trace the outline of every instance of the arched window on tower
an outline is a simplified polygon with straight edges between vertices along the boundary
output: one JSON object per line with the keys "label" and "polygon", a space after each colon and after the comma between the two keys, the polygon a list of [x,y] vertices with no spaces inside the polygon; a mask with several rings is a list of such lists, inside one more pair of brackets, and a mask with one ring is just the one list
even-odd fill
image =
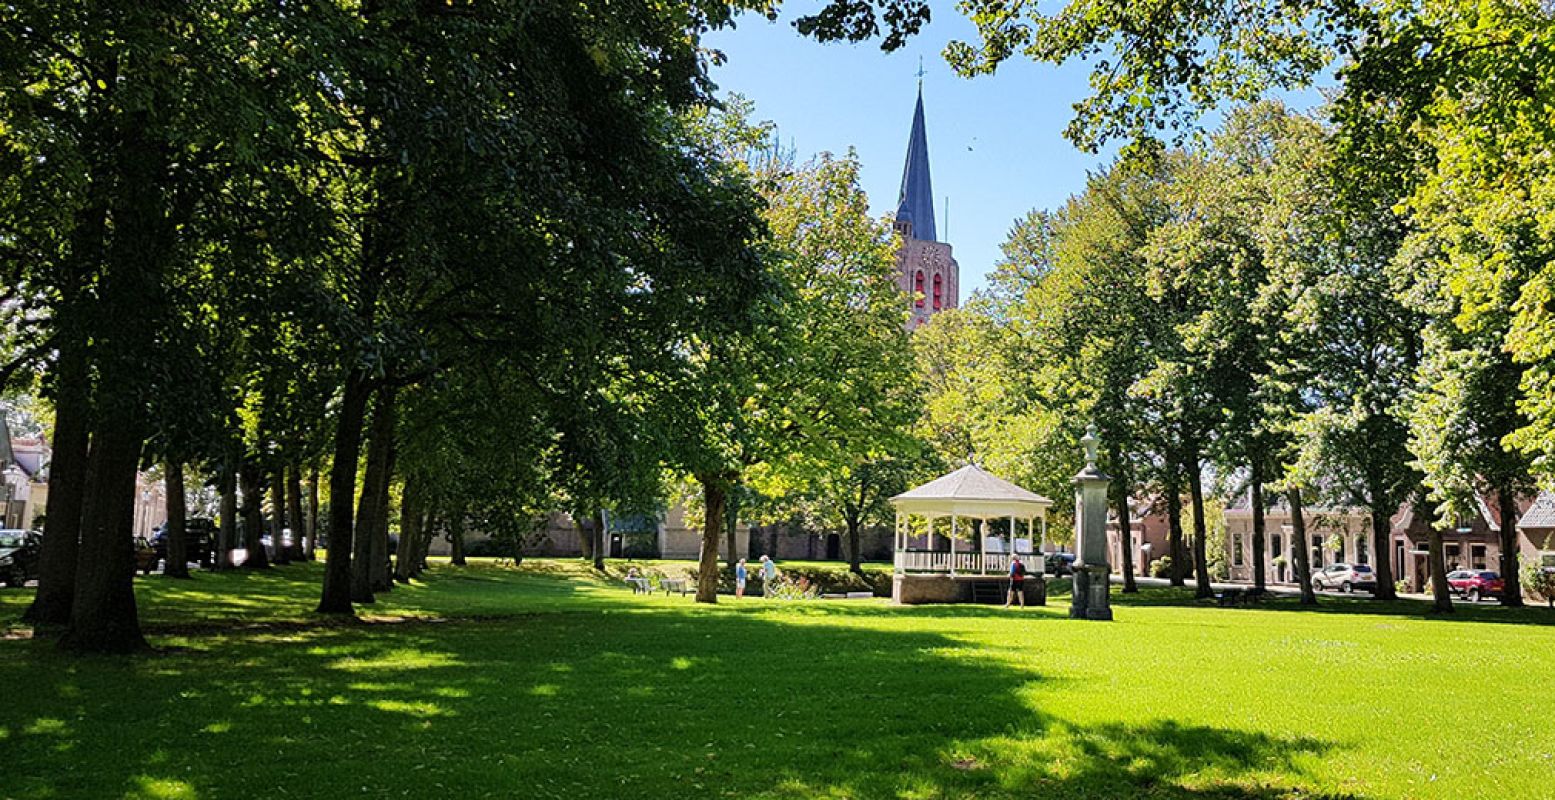
{"label": "arched window on tower", "polygon": [[922,270],[916,272],[914,289],[915,293],[915,305],[920,308],[924,306],[925,302],[924,296],[925,294],[925,276]]}
{"label": "arched window on tower", "polygon": [[933,285],[932,306],[935,311],[940,310],[942,306],[943,288],[943,276],[939,274],[935,274],[933,281]]}

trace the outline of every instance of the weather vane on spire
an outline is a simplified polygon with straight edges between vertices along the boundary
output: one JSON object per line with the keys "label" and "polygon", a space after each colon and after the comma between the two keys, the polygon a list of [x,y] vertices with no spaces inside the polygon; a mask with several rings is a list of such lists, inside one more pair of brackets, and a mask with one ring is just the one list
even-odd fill
{"label": "weather vane on spire", "polygon": [[916,73],[918,80],[920,90],[925,73],[923,58],[920,54],[920,62],[918,71]]}

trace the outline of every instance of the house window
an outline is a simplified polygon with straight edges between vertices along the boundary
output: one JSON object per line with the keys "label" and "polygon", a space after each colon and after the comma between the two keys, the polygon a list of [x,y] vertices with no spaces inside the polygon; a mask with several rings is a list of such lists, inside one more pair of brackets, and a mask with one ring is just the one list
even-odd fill
{"label": "house window", "polygon": [[924,297],[925,291],[925,278],[924,274],[921,270],[916,272],[915,283],[915,297],[916,295],[915,305],[921,309],[925,303]]}
{"label": "house window", "polygon": [[1232,540],[1232,554],[1233,566],[1240,567],[1245,566],[1244,547],[1244,538],[1242,534],[1238,533],[1233,535]]}
{"label": "house window", "polygon": [[1444,545],[1444,559],[1447,569],[1452,570],[1462,569],[1462,560],[1461,545],[1454,543]]}
{"label": "house window", "polygon": [[941,275],[936,274],[933,279],[933,286],[932,305],[933,309],[938,310],[942,308],[942,302],[943,288],[942,286],[943,280]]}
{"label": "house window", "polygon": [[1369,564],[1367,537],[1363,534],[1355,537],[1355,555],[1356,563],[1361,564]]}
{"label": "house window", "polygon": [[1470,549],[1471,551],[1471,561],[1472,569],[1477,570],[1487,570],[1487,546],[1483,544],[1473,544]]}
{"label": "house window", "polygon": [[1324,563],[1323,552],[1323,537],[1320,535],[1311,535],[1311,566],[1319,566]]}

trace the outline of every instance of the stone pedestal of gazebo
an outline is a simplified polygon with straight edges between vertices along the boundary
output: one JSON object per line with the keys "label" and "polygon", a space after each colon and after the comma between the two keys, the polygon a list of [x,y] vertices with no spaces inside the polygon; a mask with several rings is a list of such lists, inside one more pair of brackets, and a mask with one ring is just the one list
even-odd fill
{"label": "stone pedestal of gazebo", "polygon": [[[1004,602],[1008,594],[1008,577],[1012,554],[1020,556],[1027,570],[1025,590],[1028,604],[1046,603],[1041,552],[1034,551],[1033,544],[1045,540],[1046,512],[1052,501],[994,476],[973,463],[965,467],[891,499],[897,511],[893,600],[900,604]],[[1008,522],[1007,536],[987,535],[990,521]]]}
{"label": "stone pedestal of gazebo", "polygon": [[[975,576],[923,575],[897,575],[893,579],[892,602],[905,605],[945,603],[960,604],[983,603],[1004,603],[1008,596],[1008,580],[1004,578]],[[1023,582],[1027,605],[1046,605],[1046,582],[1040,575],[1032,573]]]}

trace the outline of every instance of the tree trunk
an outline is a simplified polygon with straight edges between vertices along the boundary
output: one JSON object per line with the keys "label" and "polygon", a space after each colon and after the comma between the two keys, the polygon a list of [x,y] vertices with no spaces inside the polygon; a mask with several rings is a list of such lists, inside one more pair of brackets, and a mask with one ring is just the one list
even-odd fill
{"label": "tree trunk", "polygon": [[303,511],[301,465],[292,465],[286,470],[287,490],[287,515],[292,531],[292,542],[287,551],[291,560],[302,561],[306,559],[305,539],[307,534]]}
{"label": "tree trunk", "polygon": [[269,567],[266,551],[262,541],[263,531],[263,521],[262,508],[264,490],[262,482],[262,471],[257,465],[246,459],[239,466],[239,475],[242,485],[242,515],[244,531],[244,548],[247,554],[243,567],[250,570],[265,569]]}
{"label": "tree trunk", "polygon": [[142,441],[137,431],[136,415],[125,400],[111,404],[122,408],[107,413],[95,430],[88,473],[70,624],[60,643],[64,648],[78,652],[125,653],[143,649],[147,646],[139,626],[136,600],[133,588],[135,562],[133,528],[136,481]]}
{"label": "tree trunk", "polygon": [[1196,581],[1195,598],[1213,598],[1214,594],[1207,563],[1207,530],[1204,507],[1202,480],[1202,470],[1196,447],[1190,449],[1187,470],[1194,521],[1194,538],[1192,551]]}
{"label": "tree trunk", "polygon": [[1520,607],[1524,605],[1520,583],[1518,556],[1519,548],[1516,524],[1518,512],[1515,494],[1508,488],[1504,488],[1498,492],[1498,498],[1500,517],[1500,570],[1504,586],[1504,590],[1500,599],[1502,604],[1509,607]]}
{"label": "tree trunk", "polygon": [[305,558],[309,561],[315,560],[319,528],[319,477],[318,468],[316,464],[311,468],[307,486],[308,500],[307,513]]}
{"label": "tree trunk", "polygon": [[[80,324],[84,290],[91,275],[99,268],[105,255],[108,212],[106,197],[96,193],[77,213],[71,236],[70,256],[57,284],[60,300],[53,312],[53,343],[57,355],[53,370],[55,422],[36,595],[22,618],[38,630],[69,625],[74,594],[89,461],[91,376],[88,334]],[[84,131],[91,150],[102,153],[99,121],[94,119]],[[112,183],[104,181],[97,185],[106,190]]]}
{"label": "tree trunk", "polygon": [[[1445,557],[1445,549],[1441,530],[1433,519],[1428,531],[1428,563],[1433,601],[1433,611],[1439,613],[1452,613],[1454,609],[1451,596],[1451,588],[1446,578]],[[1424,492],[1420,492],[1423,501]],[[1416,507],[1423,509],[1424,505]]]}
{"label": "tree trunk", "polygon": [[1368,485],[1373,538],[1374,568],[1377,578],[1377,599],[1390,601],[1397,599],[1392,567],[1392,555],[1390,519],[1392,513],[1389,509],[1388,494],[1375,484]]}
{"label": "tree trunk", "polygon": [[594,513],[594,537],[595,541],[593,565],[594,569],[601,572],[605,571],[605,556],[609,540],[605,517],[603,509],[596,509]]}
{"label": "tree trunk", "polygon": [[1167,472],[1164,487],[1166,495],[1169,529],[1169,555],[1171,559],[1169,574],[1171,586],[1184,586],[1185,560],[1183,550],[1182,508],[1178,466],[1175,461],[1168,458],[1166,465]]}
{"label": "tree trunk", "polygon": [[850,572],[862,576],[861,557],[861,521],[857,513],[848,513],[845,520]]}
{"label": "tree trunk", "polygon": [[220,516],[215,546],[214,563],[217,570],[226,570],[232,568],[231,555],[238,538],[238,518],[237,481],[234,469],[229,458],[223,462],[219,476],[220,492]]}
{"label": "tree trunk", "polygon": [[166,564],[163,576],[175,578],[189,578],[186,534],[187,504],[183,465],[179,460],[169,460],[165,466],[165,475],[167,510],[166,537]]}
{"label": "tree trunk", "polygon": [[397,449],[394,437],[393,420],[393,406],[389,406],[390,424],[388,430],[387,453],[383,476],[379,486],[379,498],[377,504],[376,526],[371,540],[372,556],[370,575],[372,592],[388,592],[394,588],[391,559],[391,550],[389,538],[393,506],[391,498],[397,459]]}
{"label": "tree trunk", "polygon": [[394,569],[394,579],[402,583],[408,583],[416,572],[417,558],[415,554],[415,545],[421,529],[421,513],[419,484],[411,477],[407,476],[402,494],[401,509],[401,535],[396,549]]}
{"label": "tree trunk", "polygon": [[378,483],[379,475],[374,463],[374,445],[369,444],[366,471],[363,478],[355,528],[351,540],[351,559],[350,600],[361,605],[373,603],[371,566],[373,554],[372,540],[377,524]]}
{"label": "tree trunk", "polygon": [[726,526],[728,550],[728,563],[732,569],[739,559],[736,533],[738,513],[738,494],[731,497],[726,492],[725,497],[724,511],[720,518]]}
{"label": "tree trunk", "polygon": [[320,603],[316,610],[321,613],[352,614],[351,602],[353,517],[352,500],[356,494],[355,482],[360,454],[362,430],[370,388],[364,373],[358,368],[348,373],[344,385],[336,431],[330,477],[332,503],[330,511],[330,541],[326,553],[326,568]]}
{"label": "tree trunk", "polygon": [[1300,602],[1304,605],[1317,605],[1317,598],[1312,586],[1311,577],[1310,544],[1307,540],[1301,492],[1300,487],[1292,486],[1287,491],[1292,523],[1292,536],[1296,541],[1297,546],[1293,548],[1295,562],[1294,569],[1300,590]]}
{"label": "tree trunk", "polygon": [[39,566],[38,590],[23,619],[38,628],[63,627],[69,624],[74,597],[85,491],[88,475],[89,444],[87,382],[84,343],[62,340],[55,369],[58,376],[55,426]]}
{"label": "tree trunk", "polygon": [[1121,452],[1117,449],[1113,449],[1113,468],[1118,474],[1114,479],[1113,485],[1115,512],[1119,520],[1120,542],[1124,593],[1137,593],[1138,589],[1134,573],[1133,546],[1128,484],[1121,466]]}
{"label": "tree trunk", "polygon": [[436,504],[429,501],[421,526],[421,530],[416,542],[414,569],[413,576],[419,578],[429,567],[428,561],[430,545],[437,531],[440,521]]}
{"label": "tree trunk", "polygon": [[149,320],[166,319],[164,269],[177,242],[177,218],[164,187],[173,149],[158,141],[144,111],[113,111],[106,152],[90,154],[108,162],[100,177],[109,194],[105,217],[113,221],[112,237],[102,249],[101,270],[95,277],[90,312],[81,318],[103,323],[92,327],[90,360],[100,391],[91,396],[91,445],[84,494],[70,623],[61,642],[65,648],[85,652],[124,653],[144,648],[133,587],[135,560],[133,529],[137,474],[146,433],[143,391],[146,387],[146,361],[165,352]]}
{"label": "tree trunk", "polygon": [[388,502],[393,466],[394,394],[392,389],[384,388],[379,391],[373,411],[358,517],[353,539],[352,600],[361,603],[372,603],[374,592],[384,590],[383,585],[388,577],[388,521],[390,510]]}
{"label": "tree trunk", "polygon": [[1266,589],[1267,574],[1264,558],[1266,546],[1266,527],[1264,507],[1262,460],[1256,456],[1252,459],[1250,499],[1252,515],[1252,543],[1251,541],[1255,591],[1262,592]]}
{"label": "tree trunk", "polygon": [[458,508],[450,514],[448,522],[449,531],[448,535],[450,543],[450,563],[454,566],[465,566],[467,562],[464,549],[464,536],[465,516],[462,508]]}
{"label": "tree trunk", "polygon": [[289,526],[286,517],[286,491],[285,468],[278,464],[271,474],[269,490],[271,510],[270,518],[272,533],[272,544],[273,560],[276,565],[290,564],[290,553],[285,542],[284,530]]}
{"label": "tree trunk", "polygon": [[595,537],[591,528],[593,519],[581,508],[571,512],[579,540],[580,552],[583,560],[591,563],[594,559]]}
{"label": "tree trunk", "polygon": [[696,601],[700,603],[716,603],[719,578],[718,548],[725,514],[726,484],[720,477],[698,475],[697,479],[703,488],[704,508],[704,521],[701,548],[699,556],[699,568]]}

